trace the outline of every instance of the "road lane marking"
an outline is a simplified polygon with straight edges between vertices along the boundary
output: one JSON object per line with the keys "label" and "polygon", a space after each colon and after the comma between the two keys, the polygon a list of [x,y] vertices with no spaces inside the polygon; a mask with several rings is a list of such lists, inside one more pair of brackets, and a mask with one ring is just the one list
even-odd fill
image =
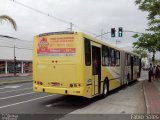
{"label": "road lane marking", "polygon": [[13,85],[15,86],[5,86],[5,88],[16,88],[24,86],[22,85],[18,85],[20,86],[15,85],[17,86]]}
{"label": "road lane marking", "polygon": [[5,98],[0,98],[0,100],[2,100],[15,97],[22,96],[35,93],[36,92],[29,92],[31,93],[20,94],[12,96],[4,97]]}
{"label": "road lane marking", "polygon": [[30,88],[23,88],[25,89],[20,89],[9,91],[0,92],[0,94],[3,93],[7,93],[16,91],[20,91],[28,89],[32,89]]}
{"label": "road lane marking", "polygon": [[7,105],[3,106],[0,107],[0,109],[13,106],[25,103],[37,100],[49,97],[55,95],[53,94],[51,95],[45,96],[33,99],[32,99],[25,101],[20,102]]}
{"label": "road lane marking", "polygon": [[14,89],[20,87],[24,86],[23,85],[17,86],[13,85],[15,86],[6,86],[2,88],[0,88],[1,89],[9,89],[7,88]]}
{"label": "road lane marking", "polygon": [[50,104],[48,105],[44,105],[47,107],[52,107],[54,105]]}

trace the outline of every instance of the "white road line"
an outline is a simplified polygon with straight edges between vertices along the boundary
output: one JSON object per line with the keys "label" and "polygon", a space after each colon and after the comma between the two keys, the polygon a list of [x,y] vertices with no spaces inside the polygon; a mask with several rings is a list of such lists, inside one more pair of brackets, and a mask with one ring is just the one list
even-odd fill
{"label": "white road line", "polygon": [[7,85],[9,86],[5,86],[5,88],[12,88],[10,89],[14,88],[12,89],[18,88],[24,86],[22,85],[17,85],[19,86],[15,85]]}
{"label": "white road line", "polygon": [[1,88],[0,89],[9,89],[5,87]]}
{"label": "white road line", "polygon": [[17,105],[29,102],[41,99],[49,97],[54,95],[55,94],[51,95],[50,95],[37,98],[25,101],[20,102],[7,105],[3,106],[0,107],[0,109],[8,107]]}
{"label": "white road line", "polygon": [[0,98],[0,100],[2,100],[15,97],[22,96],[35,93],[36,92],[29,92],[31,93],[20,94],[12,96],[4,97],[5,98]]}
{"label": "white road line", "polygon": [[0,92],[0,94],[3,93],[7,93],[16,91],[20,91],[28,89],[32,89],[30,88],[23,88],[25,89],[20,89],[9,91]]}
{"label": "white road line", "polygon": [[1,88],[0,89],[13,89],[24,86],[22,85],[18,86],[12,85],[13,86],[9,85],[11,86],[7,85],[9,86],[3,86],[5,87]]}
{"label": "white road line", "polygon": [[50,104],[48,105],[44,105],[47,107],[52,107],[54,105]]}

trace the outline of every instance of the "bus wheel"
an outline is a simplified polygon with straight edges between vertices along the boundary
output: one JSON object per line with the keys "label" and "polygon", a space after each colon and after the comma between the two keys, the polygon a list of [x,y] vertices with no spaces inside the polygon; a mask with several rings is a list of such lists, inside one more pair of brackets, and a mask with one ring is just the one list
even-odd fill
{"label": "bus wheel", "polygon": [[108,85],[106,81],[105,81],[103,85],[103,89],[102,98],[105,98],[108,94]]}
{"label": "bus wheel", "polygon": [[128,73],[127,78],[126,85],[128,85],[129,84],[130,76]]}

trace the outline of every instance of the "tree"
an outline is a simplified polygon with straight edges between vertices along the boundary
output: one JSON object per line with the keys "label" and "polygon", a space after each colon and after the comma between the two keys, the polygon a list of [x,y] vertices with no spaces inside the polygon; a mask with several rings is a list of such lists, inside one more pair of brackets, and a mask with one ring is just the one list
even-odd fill
{"label": "tree", "polygon": [[2,21],[7,21],[11,23],[12,27],[16,30],[17,30],[17,25],[15,21],[13,21],[15,20],[10,17],[6,15],[1,15],[0,18],[0,23],[4,22]]}
{"label": "tree", "polygon": [[148,55],[147,52],[141,49],[135,49],[131,52],[133,52],[141,56],[141,58],[145,58],[149,56]]}
{"label": "tree", "polygon": [[[155,55],[156,51],[160,51],[160,4],[159,0],[135,0],[136,5],[138,5],[140,10],[145,11],[149,12],[148,13],[148,18],[147,16],[148,22],[148,29],[146,29],[147,33],[141,34],[136,34],[132,37],[137,38],[138,38],[138,41],[133,43],[134,47],[137,48],[143,49],[153,53],[153,58]],[[153,59],[154,61],[154,58]]]}

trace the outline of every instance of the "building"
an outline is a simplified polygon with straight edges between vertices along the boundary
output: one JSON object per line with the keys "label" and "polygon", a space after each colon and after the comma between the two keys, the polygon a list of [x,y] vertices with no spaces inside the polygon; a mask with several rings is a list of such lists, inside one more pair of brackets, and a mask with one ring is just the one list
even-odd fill
{"label": "building", "polygon": [[13,75],[13,73],[19,74],[23,75],[24,74],[32,73],[32,41],[23,40],[7,36],[0,35],[0,52],[1,50],[0,59],[0,76],[8,76]]}

